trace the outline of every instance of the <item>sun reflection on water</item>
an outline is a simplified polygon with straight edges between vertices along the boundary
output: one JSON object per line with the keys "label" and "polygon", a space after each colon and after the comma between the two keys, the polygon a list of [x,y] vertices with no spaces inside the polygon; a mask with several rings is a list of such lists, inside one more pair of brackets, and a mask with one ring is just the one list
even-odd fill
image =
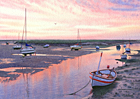
{"label": "sun reflection on water", "polygon": [[15,59],[9,58],[3,58],[5,59],[0,59],[0,64],[6,64],[15,63],[14,60]]}

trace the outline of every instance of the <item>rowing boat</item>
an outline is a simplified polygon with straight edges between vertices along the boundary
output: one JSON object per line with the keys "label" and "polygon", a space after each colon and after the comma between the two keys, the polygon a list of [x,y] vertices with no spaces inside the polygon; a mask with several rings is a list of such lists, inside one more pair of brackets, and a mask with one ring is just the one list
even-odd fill
{"label": "rowing boat", "polygon": [[108,64],[107,69],[105,69],[99,70],[101,60],[102,56],[103,51],[102,53],[101,51],[100,61],[99,62],[97,71],[93,71],[89,73],[89,77],[91,81],[91,85],[92,87],[97,86],[105,86],[110,84],[113,83],[117,76],[117,74],[115,70],[114,71],[114,66],[113,69],[109,69],[109,65]]}
{"label": "rowing boat", "polygon": [[89,76],[91,80],[91,83],[92,87],[97,86],[105,86],[110,84],[113,83],[117,76],[117,74],[114,70],[113,68],[113,70],[109,69],[106,69],[102,70],[97,71],[99,72],[95,71],[89,73],[91,74]]}

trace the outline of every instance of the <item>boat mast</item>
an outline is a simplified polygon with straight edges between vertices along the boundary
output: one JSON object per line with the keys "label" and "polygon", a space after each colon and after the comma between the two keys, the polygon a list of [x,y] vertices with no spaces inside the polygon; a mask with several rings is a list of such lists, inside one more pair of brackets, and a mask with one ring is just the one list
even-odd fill
{"label": "boat mast", "polygon": [[98,74],[99,69],[102,56],[103,52],[101,52],[101,54],[98,66],[97,73]]}
{"label": "boat mast", "polygon": [[27,30],[26,23],[27,25],[26,20],[26,7],[25,9],[25,41],[27,44]]}
{"label": "boat mast", "polygon": [[80,38],[80,44],[81,46],[81,41],[80,37],[79,32],[79,28],[78,31],[77,40],[79,40]]}

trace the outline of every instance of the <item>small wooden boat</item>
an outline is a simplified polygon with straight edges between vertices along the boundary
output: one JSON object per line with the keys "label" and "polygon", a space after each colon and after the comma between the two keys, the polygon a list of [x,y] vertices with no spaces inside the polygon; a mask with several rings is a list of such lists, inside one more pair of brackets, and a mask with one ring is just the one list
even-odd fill
{"label": "small wooden boat", "polygon": [[9,45],[9,42],[6,42],[6,45]]}
{"label": "small wooden boat", "polygon": [[132,50],[130,48],[126,48],[125,50],[126,52],[130,52]]}
{"label": "small wooden boat", "polygon": [[126,54],[122,54],[121,57],[121,59],[127,59],[127,55]]}
{"label": "small wooden boat", "polygon": [[109,69],[109,64],[107,67],[108,69],[99,70],[100,63],[102,55],[102,51],[101,54],[101,55],[98,67],[97,71],[94,71],[89,73],[89,77],[91,80],[91,85],[92,87],[97,86],[105,86],[110,84],[113,83],[113,82],[116,78],[117,77],[117,73],[115,71],[113,67],[113,69]]}
{"label": "small wooden boat", "polygon": [[117,73],[112,69],[113,70],[109,69],[105,69],[103,70],[99,70],[98,72],[96,71],[90,72],[90,75],[89,76],[91,80],[91,83],[92,87],[97,86],[105,86],[110,84],[113,83],[113,82],[116,78],[117,77]]}
{"label": "small wooden boat", "polygon": [[21,45],[17,45],[13,46],[13,49],[16,50],[21,49]]}
{"label": "small wooden boat", "polygon": [[127,59],[127,55],[125,51],[124,53],[124,48],[122,46],[122,50],[121,59]]}
{"label": "small wooden boat", "polygon": [[17,50],[22,48],[20,44],[19,46],[19,33],[18,36],[18,41],[14,42],[14,44],[18,44],[12,47],[14,48],[12,49]]}
{"label": "small wooden boat", "polygon": [[96,45],[96,49],[99,49],[101,47],[97,46]]}
{"label": "small wooden boat", "polygon": [[82,48],[82,46],[78,45],[73,45],[69,47],[72,49],[70,50],[78,50]]}
{"label": "small wooden boat", "polygon": [[126,45],[126,44],[124,44],[123,46],[125,49]]}
{"label": "small wooden boat", "polygon": [[120,50],[121,48],[120,44],[119,46],[118,44],[116,47],[117,50]]}
{"label": "small wooden boat", "polygon": [[47,48],[49,47],[49,44],[47,44],[42,47]]}

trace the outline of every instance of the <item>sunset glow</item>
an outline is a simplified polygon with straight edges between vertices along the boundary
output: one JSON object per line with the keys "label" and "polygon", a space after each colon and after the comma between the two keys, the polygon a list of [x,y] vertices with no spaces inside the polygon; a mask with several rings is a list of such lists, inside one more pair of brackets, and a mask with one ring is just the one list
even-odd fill
{"label": "sunset glow", "polygon": [[25,22],[25,7],[27,10],[27,39],[77,39],[77,31],[79,28],[79,31],[81,39],[139,39],[140,37],[140,1],[138,0],[1,0],[0,3],[0,40],[7,39],[18,39],[18,33],[20,33],[20,40],[22,35]]}

